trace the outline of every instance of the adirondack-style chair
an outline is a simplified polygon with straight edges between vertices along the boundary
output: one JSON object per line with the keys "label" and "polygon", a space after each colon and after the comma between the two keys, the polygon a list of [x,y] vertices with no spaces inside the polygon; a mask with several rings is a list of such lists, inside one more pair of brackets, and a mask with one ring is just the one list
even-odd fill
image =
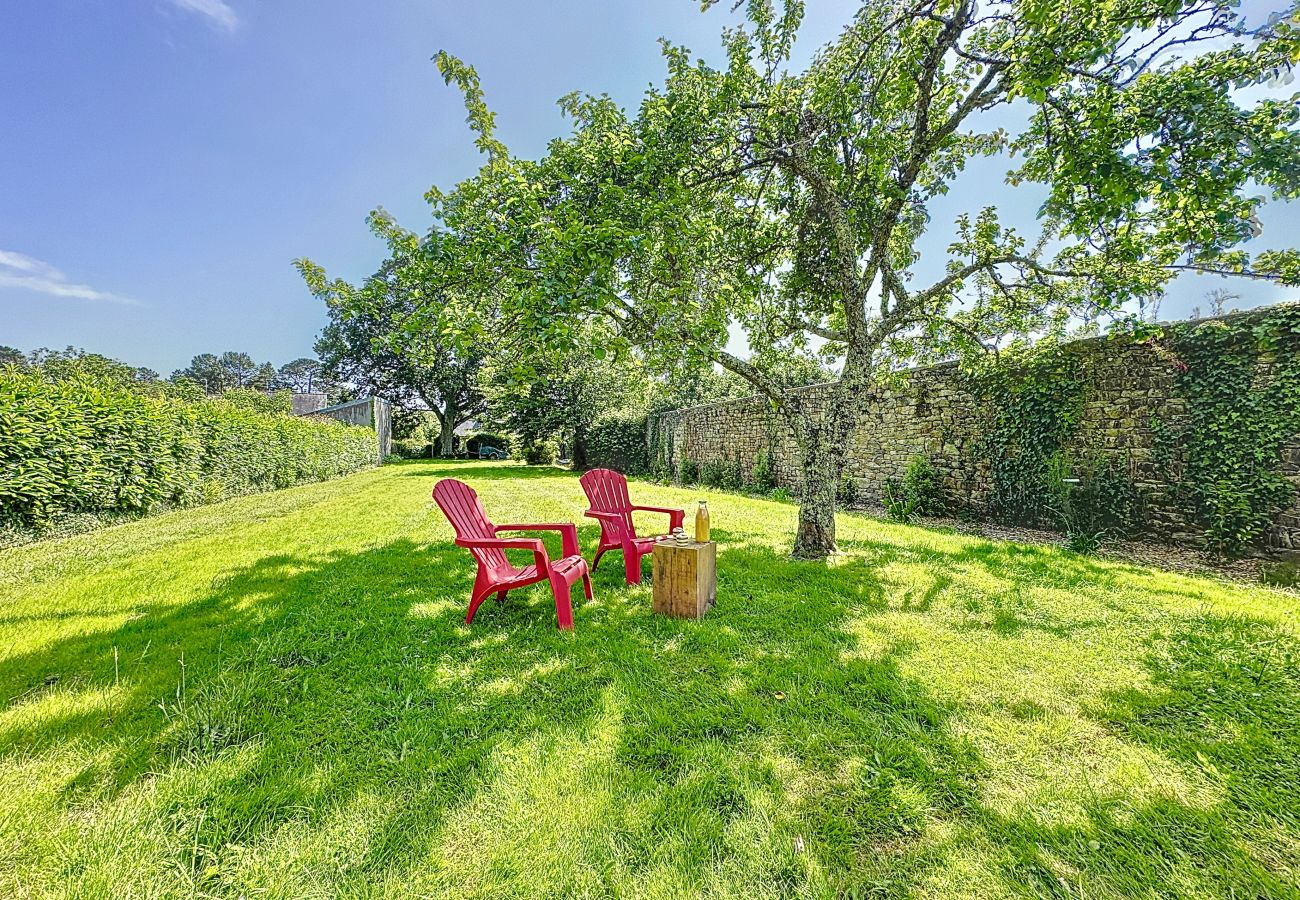
{"label": "adirondack-style chair", "polygon": [[632,516],[634,510],[667,514],[670,519],[670,529],[681,527],[684,520],[684,510],[637,505],[631,504],[625,476],[616,471],[605,469],[593,469],[581,476],[580,483],[588,499],[590,507],[583,515],[599,520],[601,527],[601,535],[598,549],[590,569],[594,572],[602,555],[608,550],[619,549],[623,551],[627,584],[638,584],[641,580],[641,558],[652,551],[654,545],[661,536],[637,537]]}
{"label": "adirondack-style chair", "polygon": [[[484,508],[473,488],[458,480],[445,478],[435,486],[432,496],[454,528],[456,545],[468,549],[479,565],[465,622],[470,624],[478,608],[488,595],[495,593],[498,601],[505,601],[508,591],[549,579],[554,596],[558,623],[561,629],[572,630],[573,624],[570,591],[573,584],[581,578],[587,599],[592,599],[593,593],[587,564],[579,551],[576,528],[573,523],[495,525],[487,519]],[[535,538],[499,538],[497,533],[511,531],[560,531],[564,557],[550,561],[542,540]],[[535,563],[520,568],[511,564],[503,551],[511,548],[532,550]]]}

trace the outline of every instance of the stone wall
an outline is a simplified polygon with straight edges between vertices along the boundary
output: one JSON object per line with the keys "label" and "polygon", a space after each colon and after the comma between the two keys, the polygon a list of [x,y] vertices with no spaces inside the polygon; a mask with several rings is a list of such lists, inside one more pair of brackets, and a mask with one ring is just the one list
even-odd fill
{"label": "stone wall", "polygon": [[[1179,543],[1200,544],[1199,526],[1189,521],[1176,489],[1184,462],[1176,451],[1160,450],[1156,429],[1177,435],[1188,419],[1187,401],[1177,395],[1177,362],[1161,347],[1097,338],[1066,343],[1060,352],[1078,356],[1083,380],[1082,423],[1065,447],[1075,459],[1100,457],[1120,464],[1145,497],[1151,535]],[[846,474],[855,484],[860,504],[879,504],[885,479],[900,479],[911,458],[925,455],[941,474],[951,498],[972,516],[987,516],[992,479],[981,443],[995,398],[977,399],[968,378],[952,363],[901,372],[896,384],[872,390],[853,433]],[[798,493],[802,481],[797,448],[766,398],[751,397],[658,414],[649,420],[650,455],[679,473],[682,459],[738,464],[748,477],[760,452],[770,452],[777,484]],[[1265,539],[1268,549],[1300,550],[1300,502],[1277,516]],[[1281,451],[1282,473],[1300,488],[1300,434],[1296,434]],[[826,384],[800,389],[814,415],[830,393]],[[1057,402],[1080,402],[1063,388]],[[1263,311],[1237,314],[1245,318]]]}
{"label": "stone wall", "polygon": [[291,397],[291,411],[293,415],[300,416],[318,412],[328,406],[328,394],[314,392],[310,393],[294,392]]}

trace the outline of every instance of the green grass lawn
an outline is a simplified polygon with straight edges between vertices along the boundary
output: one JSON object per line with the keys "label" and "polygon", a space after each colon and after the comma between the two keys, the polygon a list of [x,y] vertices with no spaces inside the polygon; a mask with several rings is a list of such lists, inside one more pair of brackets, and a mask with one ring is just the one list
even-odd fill
{"label": "green grass lawn", "polygon": [[[700,623],[651,615],[649,585],[625,588],[618,555],[605,559],[590,603],[575,589],[576,632],[558,632],[546,583],[484,605],[471,628],[462,623],[474,569],[428,496],[436,479],[452,473],[473,483],[496,520],[578,520],[584,504],[575,476],[505,464],[415,462],[0,553],[0,890],[2,897],[894,897],[1300,897],[1300,643],[1295,595],[846,515],[839,519],[844,555],[829,565],[788,560],[795,507],[710,492],[719,563],[718,606]],[[687,506],[700,492],[633,484],[638,501]],[[579,534],[590,557],[597,530],[583,523]]]}

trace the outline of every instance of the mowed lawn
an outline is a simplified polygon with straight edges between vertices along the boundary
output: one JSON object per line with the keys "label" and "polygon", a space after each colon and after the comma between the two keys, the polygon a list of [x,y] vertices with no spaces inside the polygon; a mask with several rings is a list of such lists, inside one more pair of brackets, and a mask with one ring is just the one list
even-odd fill
{"label": "mowed lawn", "polygon": [[[1300,645],[1296,595],[850,516],[840,518],[843,555],[830,564],[789,561],[794,506],[709,492],[719,550],[718,606],[700,623],[652,616],[649,586],[626,588],[617,554],[597,573],[595,602],[575,601],[576,632],[559,633],[545,583],[484,607],[471,628],[462,623],[474,569],[428,496],[439,476],[468,479],[498,521],[577,520],[588,557],[596,539],[574,475],[507,464],[415,462],[0,553],[0,897],[1087,897],[1300,897]],[[690,507],[701,492],[633,483],[639,501]]]}

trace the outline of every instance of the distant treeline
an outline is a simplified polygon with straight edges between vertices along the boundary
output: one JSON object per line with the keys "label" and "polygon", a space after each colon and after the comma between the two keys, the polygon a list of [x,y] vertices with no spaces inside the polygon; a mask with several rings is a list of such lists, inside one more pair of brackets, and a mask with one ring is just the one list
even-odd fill
{"label": "distant treeline", "polygon": [[[176,370],[165,380],[173,384],[192,383],[209,395],[221,394],[230,389],[250,389],[258,391],[328,392],[333,386],[323,374],[321,361],[313,358],[298,358],[276,368],[271,362],[256,363],[249,354],[238,351],[227,351],[220,354],[205,353],[194,356],[187,367]],[[92,370],[101,375],[107,374],[118,380],[145,384],[163,382],[163,377],[157,371],[144,367],[131,366],[113,359],[72,347],[61,350],[42,348],[28,352],[0,345],[0,368],[10,365],[49,371],[75,366],[83,371]]]}

